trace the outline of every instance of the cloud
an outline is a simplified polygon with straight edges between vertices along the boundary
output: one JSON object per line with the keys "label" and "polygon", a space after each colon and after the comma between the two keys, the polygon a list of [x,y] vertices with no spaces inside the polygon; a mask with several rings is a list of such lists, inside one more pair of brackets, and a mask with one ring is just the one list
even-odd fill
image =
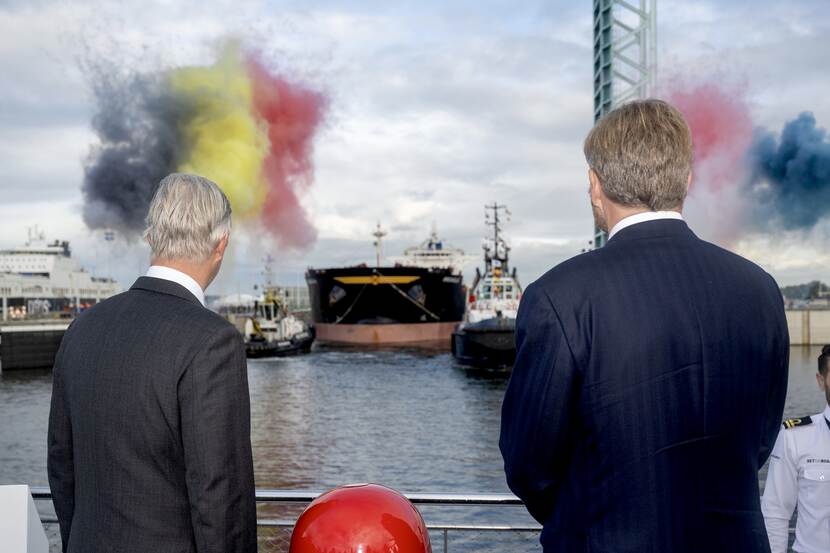
{"label": "cloud", "polygon": [[[302,256],[277,251],[268,241],[238,227],[231,262],[217,286],[245,291],[262,277],[262,256],[274,254],[277,274],[292,282],[306,267],[369,261],[374,255],[369,234],[378,220],[391,231],[384,248],[391,256],[424,238],[434,220],[445,239],[478,256],[483,228],[483,205],[494,200],[509,204],[514,216],[505,233],[514,240],[513,261],[525,283],[586,246],[593,230],[581,143],[592,123],[592,23],[589,3],[531,1],[516,5],[493,0],[408,3],[306,1],[154,1],[130,4],[85,0],[6,1],[0,11],[0,71],[9,76],[0,92],[0,191],[5,203],[0,246],[14,245],[24,236],[28,222],[48,222],[51,236],[75,236],[79,255],[96,243],[81,226],[79,209],[80,162],[93,140],[89,132],[90,103],[84,77],[76,62],[88,53],[104,53],[135,67],[153,67],[205,62],[214,41],[229,31],[256,45],[274,66],[331,93],[330,121],[315,146],[316,182],[303,202],[321,230],[316,249]],[[693,2],[661,0],[658,13],[661,69],[694,72],[715,66],[746,80],[754,118],[773,129],[804,110],[812,110],[822,126],[830,119],[830,96],[814,92],[826,88],[828,63],[823,42],[830,20],[820,0],[783,4],[771,1]],[[810,249],[792,248],[792,256],[807,263],[784,266],[774,252],[785,243],[767,238],[741,247],[743,252],[787,278],[817,279],[823,269],[811,262],[824,240],[819,234],[807,236]],[[124,246],[137,261],[124,262],[120,278],[129,281],[147,256],[140,246]],[[47,208],[41,203],[45,194],[60,201]]]}
{"label": "cloud", "polygon": [[90,131],[82,126],[48,126],[15,128],[0,126],[0,195],[4,204],[27,204],[41,201],[45,198],[59,200],[79,197],[82,177],[81,160],[87,153],[92,135]]}
{"label": "cloud", "polygon": [[798,231],[790,231],[773,234],[755,234],[747,236],[736,245],[735,252],[758,262],[765,269],[775,276],[780,286],[798,284],[812,280],[830,281],[830,257],[826,245],[830,236],[830,223],[826,222],[808,232]]}

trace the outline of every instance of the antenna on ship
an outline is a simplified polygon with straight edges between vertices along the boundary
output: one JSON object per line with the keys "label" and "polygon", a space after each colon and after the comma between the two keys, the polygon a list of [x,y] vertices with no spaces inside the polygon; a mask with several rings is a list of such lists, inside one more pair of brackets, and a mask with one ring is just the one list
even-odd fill
{"label": "antenna on ship", "polygon": [[35,225],[31,227],[27,227],[28,235],[28,240],[25,245],[30,248],[34,242],[41,242],[45,241],[45,233],[40,229],[38,225]]}
{"label": "antenna on ship", "polygon": [[376,249],[376,266],[380,268],[380,262],[382,255],[382,238],[387,235],[387,232],[382,230],[379,221],[378,223],[375,232],[371,235],[375,237],[375,241],[373,243]]}
{"label": "antenna on ship", "polygon": [[502,220],[510,221],[511,213],[505,204],[494,203],[485,205],[485,225],[493,227],[493,254],[489,253],[489,246],[485,244],[485,259],[488,270],[493,260],[498,260],[503,271],[507,272],[508,268],[507,264],[509,247],[500,236],[502,230],[501,226]]}
{"label": "antenna on ship", "polygon": [[270,254],[266,254],[266,255],[263,259],[264,267],[263,274],[266,280],[266,289],[273,288],[272,276],[273,278],[273,269],[272,265],[275,260]]}

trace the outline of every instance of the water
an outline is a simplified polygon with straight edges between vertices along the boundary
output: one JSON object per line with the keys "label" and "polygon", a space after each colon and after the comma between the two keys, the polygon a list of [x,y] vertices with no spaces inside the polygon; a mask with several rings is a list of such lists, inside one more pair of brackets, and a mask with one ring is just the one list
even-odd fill
{"label": "water", "polygon": [[[340,350],[319,348],[307,356],[249,361],[253,445],[256,485],[261,488],[302,488],[324,490],[344,483],[374,481],[405,491],[478,492],[507,492],[498,445],[500,406],[507,381],[505,377],[461,368],[447,352],[431,350]],[[51,387],[51,371],[11,371],[0,374],[0,484],[46,485],[46,435]],[[819,347],[792,347],[786,417],[821,412],[824,400],[814,380]],[[519,510],[458,510],[423,512],[428,521],[449,522],[529,523],[529,519]],[[520,550],[535,550],[535,537]]]}
{"label": "water", "polygon": [[448,353],[376,351],[325,351],[309,356],[253,363],[249,371],[252,406],[253,444],[257,485],[263,487],[327,488],[346,482],[378,481],[410,491],[507,491],[497,447],[500,405],[506,382],[505,378],[487,378],[456,367]]}

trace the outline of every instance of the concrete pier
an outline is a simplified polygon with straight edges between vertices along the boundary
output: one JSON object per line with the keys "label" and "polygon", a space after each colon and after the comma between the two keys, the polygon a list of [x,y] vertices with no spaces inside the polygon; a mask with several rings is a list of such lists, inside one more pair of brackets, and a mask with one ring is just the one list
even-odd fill
{"label": "concrete pier", "polygon": [[790,337],[790,341],[791,345],[819,345],[830,344],[830,310],[787,310],[786,315]]}
{"label": "concrete pier", "polygon": [[51,368],[54,363],[54,359],[63,336],[69,325],[69,321],[51,321],[43,323],[31,322],[24,324],[10,324],[0,325],[0,370],[39,368]]}

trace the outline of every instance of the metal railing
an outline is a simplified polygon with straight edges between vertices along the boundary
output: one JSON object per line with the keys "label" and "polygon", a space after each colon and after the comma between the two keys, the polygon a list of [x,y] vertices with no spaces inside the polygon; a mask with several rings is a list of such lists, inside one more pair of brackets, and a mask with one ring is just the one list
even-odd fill
{"label": "metal railing", "polygon": [[[414,505],[437,507],[475,506],[479,507],[496,506],[510,506],[519,507],[524,504],[515,495],[499,493],[403,493]],[[516,525],[494,524],[461,524],[427,523],[427,529],[440,534],[442,541],[442,552],[449,553],[450,533],[457,532],[483,532],[490,533],[497,532],[518,534],[523,533],[531,535],[535,541],[542,528],[536,524]],[[325,492],[302,490],[256,489],[256,500],[259,505],[306,505]],[[287,519],[257,518],[257,527],[264,529],[279,529],[288,532],[295,524],[294,520]],[[47,487],[30,487],[33,499],[39,501],[52,501],[51,490]],[[41,516],[41,522],[45,525],[58,523],[54,516]]]}

